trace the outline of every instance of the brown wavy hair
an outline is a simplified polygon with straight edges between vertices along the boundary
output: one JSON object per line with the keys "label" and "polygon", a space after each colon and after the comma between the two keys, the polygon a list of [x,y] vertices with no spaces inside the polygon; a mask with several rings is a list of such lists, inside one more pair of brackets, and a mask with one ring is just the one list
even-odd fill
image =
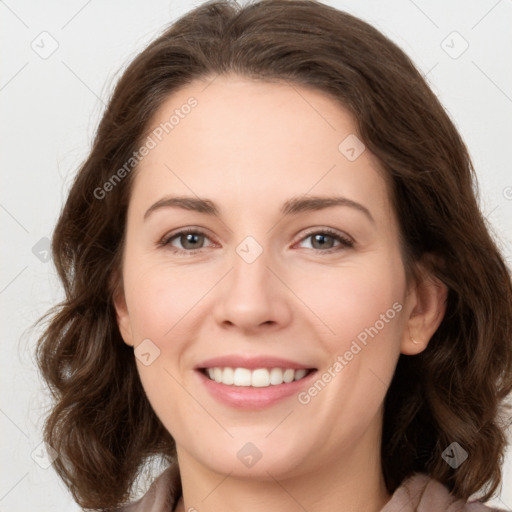
{"label": "brown wavy hair", "polygon": [[[154,114],[169,95],[193,81],[231,73],[259,80],[275,80],[315,88],[339,102],[353,113],[361,140],[378,159],[390,180],[392,199],[399,221],[406,273],[417,276],[418,262],[428,262],[430,272],[449,287],[446,314],[425,351],[416,356],[401,355],[385,401],[382,446],[382,471],[390,494],[412,473],[421,470],[444,484],[460,499],[485,490],[481,499],[489,499],[500,485],[509,418],[505,400],[512,390],[512,286],[510,274],[478,206],[477,180],[467,149],[450,118],[417,69],[399,47],[367,23],[331,7],[309,0],[266,0],[242,6],[226,1],[206,2],[179,19],[135,58],[121,77],[100,122],[89,156],[79,170],[53,234],[53,260],[65,290],[65,300],[45,316],[46,325],[37,347],[37,364],[55,399],[44,425],[44,440],[60,454],[53,465],[81,507],[106,510],[131,499],[134,483],[153,455],[167,463],[176,459],[175,443],[150,406],[137,373],[133,350],[121,340],[112,298],[121,285],[121,257],[133,171],[100,200],[93,192],[104,185],[133,155],[145,137]],[[469,460],[453,470],[440,454],[455,440],[469,453]]]}

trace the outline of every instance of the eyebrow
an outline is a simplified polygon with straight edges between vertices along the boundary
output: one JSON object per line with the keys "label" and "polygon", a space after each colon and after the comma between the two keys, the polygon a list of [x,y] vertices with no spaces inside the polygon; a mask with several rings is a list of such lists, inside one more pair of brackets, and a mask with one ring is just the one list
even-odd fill
{"label": "eyebrow", "polygon": [[[375,221],[369,210],[361,204],[345,197],[335,196],[313,196],[305,197],[301,196],[288,199],[282,206],[280,211],[281,215],[286,216],[292,215],[308,211],[317,211],[332,207],[341,206],[350,207],[361,212],[375,225]],[[154,212],[163,208],[179,208],[204,214],[219,217],[219,210],[213,201],[196,197],[182,196],[171,196],[162,198],[151,206],[144,214],[144,221]]]}

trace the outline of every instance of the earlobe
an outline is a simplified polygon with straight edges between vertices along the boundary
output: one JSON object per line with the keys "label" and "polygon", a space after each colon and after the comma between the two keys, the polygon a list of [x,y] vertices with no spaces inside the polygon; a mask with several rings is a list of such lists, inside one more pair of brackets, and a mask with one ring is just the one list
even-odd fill
{"label": "earlobe", "polygon": [[416,339],[411,336],[410,337],[411,341],[415,344],[421,344],[421,342],[416,340]]}
{"label": "earlobe", "polygon": [[443,320],[446,310],[446,305],[448,294],[448,287],[438,278],[433,273],[429,273],[417,284],[410,297],[414,304],[411,308],[404,332],[401,348],[401,353],[408,355],[415,355],[420,353],[427,348],[429,342]]}

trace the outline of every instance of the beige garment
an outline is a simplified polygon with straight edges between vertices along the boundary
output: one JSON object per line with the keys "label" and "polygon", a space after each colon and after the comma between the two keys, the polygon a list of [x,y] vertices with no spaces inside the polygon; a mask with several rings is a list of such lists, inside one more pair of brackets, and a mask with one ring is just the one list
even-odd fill
{"label": "beige garment", "polygon": [[444,485],[423,473],[416,473],[403,481],[401,486],[396,489],[390,500],[381,510],[381,512],[496,512],[507,512],[504,510],[487,507],[481,502],[476,501],[470,502],[461,499],[457,500]]}
{"label": "beige garment", "polygon": [[[396,489],[388,503],[382,508],[380,512],[505,512],[507,511],[486,507],[482,502],[466,502],[462,500],[456,500],[449,492],[445,486],[423,473],[416,473],[404,481],[400,487]],[[120,508],[117,512],[172,512],[182,493],[178,464],[173,464],[168,468],[155,480],[146,494],[138,501]]]}

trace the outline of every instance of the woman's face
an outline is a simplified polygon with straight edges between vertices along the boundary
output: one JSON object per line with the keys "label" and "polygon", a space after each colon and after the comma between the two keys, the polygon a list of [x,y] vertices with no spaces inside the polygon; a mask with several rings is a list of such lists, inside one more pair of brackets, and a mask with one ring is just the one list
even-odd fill
{"label": "woman's face", "polygon": [[398,226],[383,176],[375,159],[356,137],[355,123],[347,111],[323,94],[297,85],[258,82],[235,76],[219,76],[211,83],[195,81],[170,97],[152,122],[152,140],[137,169],[129,207],[122,276],[125,295],[116,299],[119,326],[125,342],[134,346],[140,378],[154,410],[177,443],[179,457],[218,472],[264,479],[302,474],[344,460],[350,468],[379,456],[383,404],[400,352],[412,354],[423,350],[426,344],[410,345],[409,333],[419,339],[436,330],[413,332],[417,295],[407,287],[398,239]]}

